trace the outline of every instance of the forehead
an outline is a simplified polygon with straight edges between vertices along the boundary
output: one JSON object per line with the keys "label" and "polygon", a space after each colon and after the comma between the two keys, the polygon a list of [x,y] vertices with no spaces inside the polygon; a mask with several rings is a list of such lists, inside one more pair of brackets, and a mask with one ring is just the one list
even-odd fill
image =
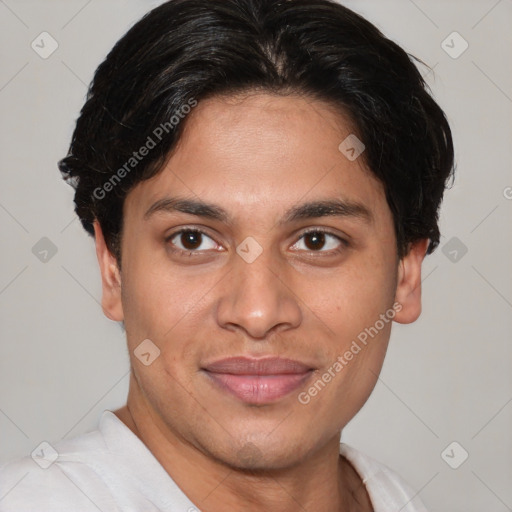
{"label": "forehead", "polygon": [[362,156],[351,162],[339,148],[341,142],[354,133],[353,126],[348,117],[328,104],[308,97],[295,95],[280,96],[264,93],[253,93],[244,95],[215,97],[200,101],[187,118],[182,136],[161,172],[150,180],[138,184],[128,195],[126,203],[141,218],[149,206],[169,195],[193,198],[213,204],[221,204],[224,210],[260,216],[264,211],[283,210],[303,200],[341,199],[378,207],[384,196],[381,184],[366,168]]}
{"label": "forehead", "polygon": [[214,150],[219,157],[224,152],[234,161],[237,155],[244,163],[240,168],[247,167],[250,162],[242,159],[250,153],[253,160],[262,159],[269,155],[276,157],[276,149],[280,149],[281,158],[275,162],[275,169],[279,164],[302,159],[309,154],[308,162],[315,166],[321,164],[320,153],[324,152],[331,153],[333,149],[337,150],[340,140],[355,131],[353,124],[340,108],[335,109],[332,105],[304,95],[291,94],[287,95],[254,92],[229,96],[218,96],[201,101],[187,120],[184,134],[180,142],[187,143],[189,147],[205,142],[207,147],[197,149]]}

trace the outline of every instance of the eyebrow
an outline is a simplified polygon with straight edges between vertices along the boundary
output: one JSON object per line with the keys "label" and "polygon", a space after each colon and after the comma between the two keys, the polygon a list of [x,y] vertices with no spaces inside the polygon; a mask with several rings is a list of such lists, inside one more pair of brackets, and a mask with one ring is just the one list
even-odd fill
{"label": "eyebrow", "polygon": [[[288,210],[278,224],[281,225],[298,221],[323,217],[351,217],[369,223],[373,222],[373,216],[370,210],[362,203],[338,199],[333,199],[329,200],[322,200],[309,202],[295,206]],[[169,213],[179,212],[222,222],[227,224],[231,224],[232,220],[229,214],[220,206],[198,200],[190,199],[166,197],[157,201],[145,212],[143,219],[147,220],[155,214],[160,212]]]}
{"label": "eyebrow", "polygon": [[279,223],[280,225],[306,219],[312,219],[322,217],[350,217],[361,220],[370,224],[373,220],[373,216],[371,212],[367,207],[360,203],[356,202],[338,199],[332,200],[323,200],[306,203],[296,206],[290,209]]}
{"label": "eyebrow", "polygon": [[220,207],[212,204],[197,200],[166,197],[155,202],[144,214],[143,219],[147,220],[156,213],[165,212],[167,213],[180,212],[223,222],[228,224],[230,219],[228,213]]}

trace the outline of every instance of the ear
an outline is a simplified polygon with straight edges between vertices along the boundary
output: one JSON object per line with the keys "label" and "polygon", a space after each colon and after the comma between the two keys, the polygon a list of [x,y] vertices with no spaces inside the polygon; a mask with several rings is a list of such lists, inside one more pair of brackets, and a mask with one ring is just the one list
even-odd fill
{"label": "ear", "polygon": [[397,286],[395,297],[395,301],[402,307],[396,309],[395,321],[406,324],[414,322],[421,315],[421,266],[427,250],[429,241],[428,239],[423,239],[412,244],[411,245],[407,254],[399,262]]}
{"label": "ear", "polygon": [[109,319],[120,322],[124,319],[121,298],[121,277],[116,258],[112,254],[107,247],[102,230],[97,220],[93,223],[94,227],[96,248],[96,252],[101,274],[102,282],[102,308],[104,313]]}

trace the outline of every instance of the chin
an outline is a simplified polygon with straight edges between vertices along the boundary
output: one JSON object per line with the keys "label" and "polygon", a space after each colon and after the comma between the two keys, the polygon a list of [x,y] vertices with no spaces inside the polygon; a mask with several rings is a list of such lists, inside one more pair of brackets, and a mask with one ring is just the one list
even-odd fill
{"label": "chin", "polygon": [[227,439],[227,444],[221,447],[221,443],[216,443],[209,447],[205,447],[209,457],[212,457],[220,463],[236,471],[245,471],[253,473],[264,473],[264,472],[285,470],[298,464],[305,455],[305,445],[301,442],[294,442],[292,436],[286,436],[286,442],[282,439],[274,439],[272,443],[264,433],[262,436],[253,436],[253,441],[241,439],[237,442],[232,438]]}

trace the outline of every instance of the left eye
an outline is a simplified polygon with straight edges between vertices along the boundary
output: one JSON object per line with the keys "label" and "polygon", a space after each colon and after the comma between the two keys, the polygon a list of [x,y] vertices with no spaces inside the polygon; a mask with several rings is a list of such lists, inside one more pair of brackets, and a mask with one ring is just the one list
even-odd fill
{"label": "left eye", "polygon": [[303,250],[315,252],[326,252],[339,250],[344,242],[342,239],[334,235],[318,230],[316,231],[311,231],[303,234],[299,240],[291,247],[296,250]]}
{"label": "left eye", "polygon": [[211,238],[201,231],[195,230],[183,230],[176,233],[169,238],[169,240],[178,250],[187,251],[191,251],[208,250],[217,248],[217,244]]}

